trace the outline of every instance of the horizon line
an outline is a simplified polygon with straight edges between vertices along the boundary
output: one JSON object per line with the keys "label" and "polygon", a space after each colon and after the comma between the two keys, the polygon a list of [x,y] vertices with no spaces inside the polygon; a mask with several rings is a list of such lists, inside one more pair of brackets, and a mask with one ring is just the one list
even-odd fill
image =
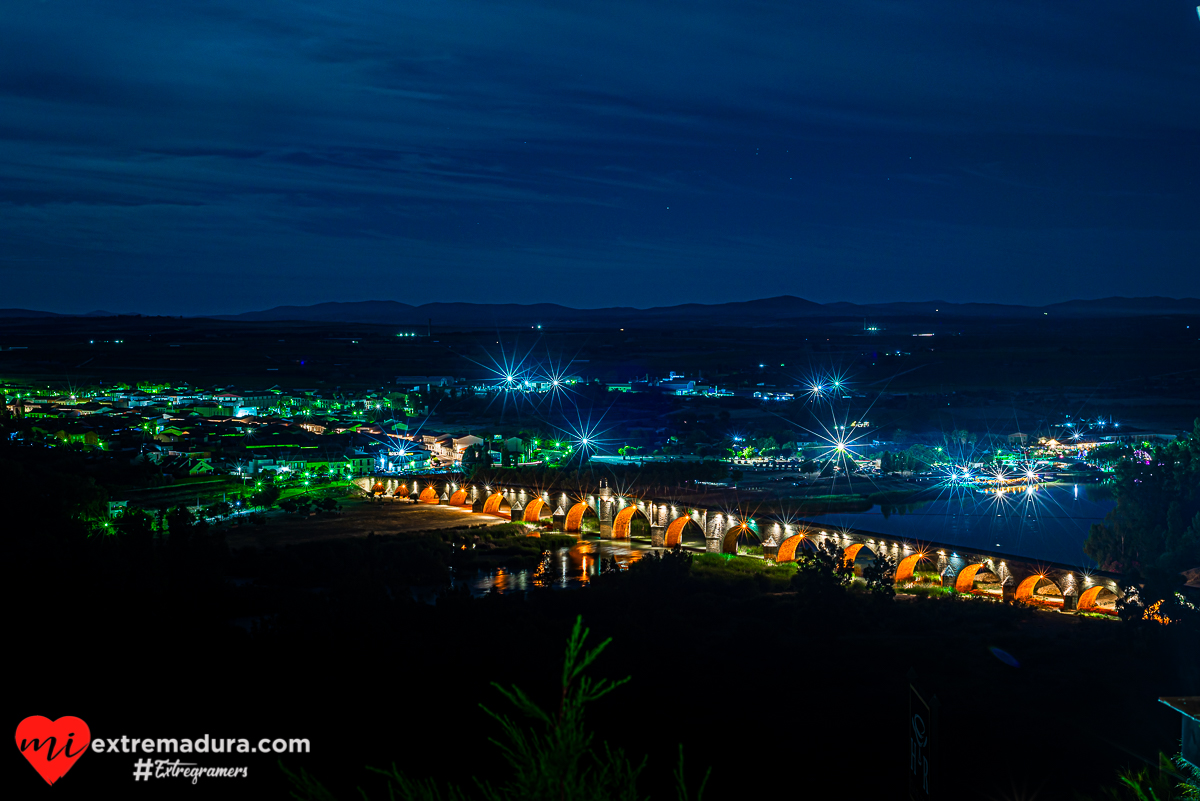
{"label": "horizon line", "polygon": [[336,304],[349,306],[368,303],[390,303],[413,309],[434,305],[456,305],[490,307],[517,307],[552,306],[568,310],[583,311],[621,310],[646,311],[657,309],[673,309],[687,306],[716,307],[776,300],[793,300],[825,307],[838,306],[869,307],[942,304],[952,307],[967,306],[987,306],[1016,309],[1041,309],[1073,303],[1093,303],[1103,301],[1170,301],[1175,302],[1194,301],[1200,303],[1200,298],[1189,296],[1174,297],[1159,295],[1134,296],[1112,295],[1097,297],[1079,297],[1038,305],[975,300],[953,301],[937,298],[918,300],[860,301],[817,301],[794,295],[785,294],[715,302],[687,301],[668,305],[646,306],[570,306],[552,301],[520,302],[494,302],[433,300],[415,304],[389,298],[320,301],[308,304],[286,303],[237,311],[218,311],[184,314],[127,310],[114,312],[103,309],[93,309],[86,311],[58,311],[50,309],[15,306],[0,309],[0,317],[7,312],[27,312],[72,317],[105,316],[179,317],[187,319],[216,318],[268,312],[280,309],[305,309]]}

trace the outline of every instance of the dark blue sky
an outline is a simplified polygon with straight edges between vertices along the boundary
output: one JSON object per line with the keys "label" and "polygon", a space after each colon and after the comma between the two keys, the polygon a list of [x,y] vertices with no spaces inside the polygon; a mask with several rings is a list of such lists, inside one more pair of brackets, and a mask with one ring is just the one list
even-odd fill
{"label": "dark blue sky", "polygon": [[11,0],[0,17],[0,307],[194,314],[342,300],[557,302],[575,306],[645,306],[794,294],[817,301],[972,300],[1037,304],[1108,295],[1200,295],[1200,23],[1193,1],[839,0],[835,3],[676,0],[440,1]]}

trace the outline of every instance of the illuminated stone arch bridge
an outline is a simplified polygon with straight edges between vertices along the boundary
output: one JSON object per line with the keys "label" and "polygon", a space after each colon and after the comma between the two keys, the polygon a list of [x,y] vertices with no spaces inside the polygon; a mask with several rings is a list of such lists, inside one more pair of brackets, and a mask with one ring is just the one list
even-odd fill
{"label": "illuminated stone arch bridge", "polygon": [[765,557],[780,562],[794,561],[800,552],[831,542],[857,574],[878,557],[887,557],[897,563],[896,583],[918,582],[952,588],[956,591],[1071,610],[1111,612],[1122,593],[1118,575],[990,551],[969,549],[932,542],[919,542],[875,533],[776,520],[764,516],[742,517],[724,510],[682,505],[674,501],[622,496],[603,485],[595,492],[575,492],[516,485],[487,484],[457,475],[363,476],[353,482],[364,495],[385,501],[402,499],[423,503],[447,505],[510,521],[547,525],[557,530],[614,539],[643,539],[660,548],[682,545],[715,553],[736,554],[738,542],[752,533],[755,540],[762,542]]}

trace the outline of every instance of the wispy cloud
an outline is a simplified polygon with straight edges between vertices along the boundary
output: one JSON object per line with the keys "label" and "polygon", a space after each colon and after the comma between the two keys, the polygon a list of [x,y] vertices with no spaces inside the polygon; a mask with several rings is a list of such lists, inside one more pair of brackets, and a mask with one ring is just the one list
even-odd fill
{"label": "wispy cloud", "polygon": [[[993,291],[977,270],[1023,258],[1042,278],[1038,302],[1069,297],[1078,265],[1117,291],[1128,276],[1095,242],[1116,243],[1109,253],[1154,253],[1156,267],[1138,273],[1146,294],[1194,294],[1200,191],[1186,176],[1200,174],[1200,106],[1192,101],[1200,72],[1200,34],[1188,4],[1100,1],[1079,7],[1020,0],[854,0],[833,4],[605,0],[601,2],[284,2],[176,4],[53,1],[12,4],[0,29],[0,266],[12,295],[6,306],[116,305],[168,312],[213,311],[223,295],[172,291],[198,269],[239,276],[242,304],[306,303],[328,299],[322,271],[333,264],[370,271],[442,270],[461,276],[456,298],[486,300],[491,270],[515,270],[545,292],[567,292],[582,272],[602,267],[609,278],[591,290],[596,304],[631,303],[620,288],[633,282],[689,300],[719,300],[730,264],[752,264],[746,296],[789,293],[865,300],[879,286],[905,299],[932,296],[951,283],[965,300]],[[65,289],[14,275],[26,261],[97,279]],[[407,301],[436,300],[436,291],[407,287]],[[912,242],[912,230],[942,239]]]}

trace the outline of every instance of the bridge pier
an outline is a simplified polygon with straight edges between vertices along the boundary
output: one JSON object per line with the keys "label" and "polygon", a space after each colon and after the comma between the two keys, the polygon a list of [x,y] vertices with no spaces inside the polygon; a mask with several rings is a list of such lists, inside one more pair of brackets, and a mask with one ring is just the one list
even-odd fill
{"label": "bridge pier", "polygon": [[613,529],[613,519],[615,515],[615,500],[612,496],[611,489],[607,484],[607,480],[602,480],[599,497],[597,501],[600,537],[604,539],[612,538]]}
{"label": "bridge pier", "polygon": [[1017,582],[1010,575],[1003,580],[1001,587],[1002,593],[1002,600],[1007,603],[1013,603],[1016,599],[1016,594]]}
{"label": "bridge pier", "polygon": [[665,547],[666,530],[665,526],[651,524],[651,543],[653,547]]}

